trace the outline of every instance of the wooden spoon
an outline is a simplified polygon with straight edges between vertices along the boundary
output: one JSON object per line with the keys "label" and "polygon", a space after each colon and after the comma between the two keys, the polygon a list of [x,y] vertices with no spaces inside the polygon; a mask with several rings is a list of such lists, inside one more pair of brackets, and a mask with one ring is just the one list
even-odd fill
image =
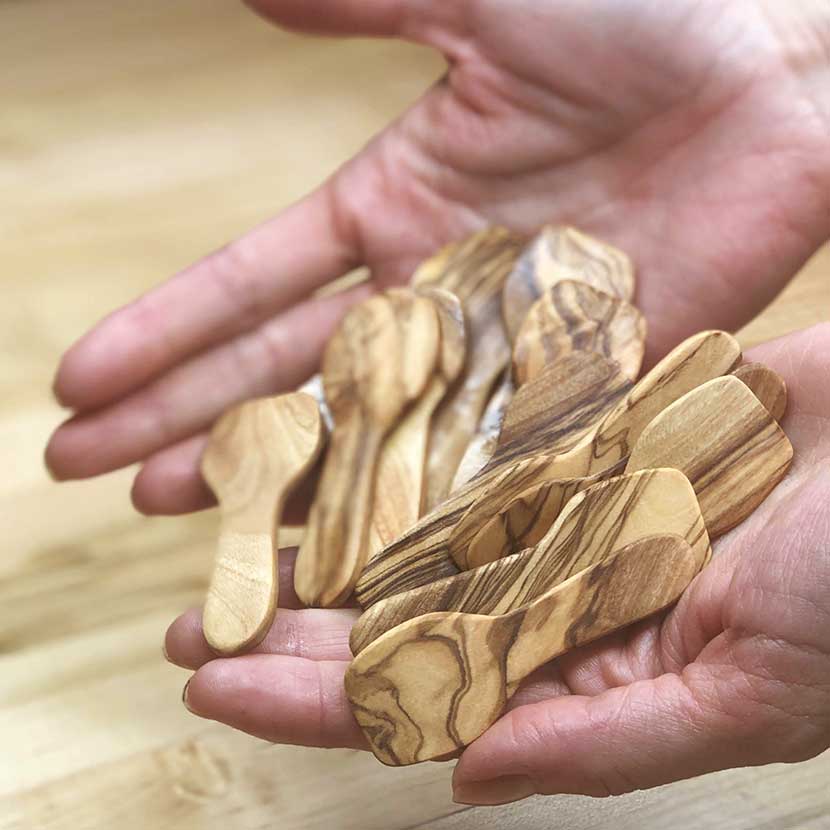
{"label": "wooden spoon", "polygon": [[777,422],[781,421],[786,412],[788,400],[786,384],[782,377],[772,369],[760,363],[747,363],[738,367],[733,374],[749,387]]}
{"label": "wooden spoon", "polygon": [[410,619],[430,612],[453,611],[493,615],[506,613],[531,601],[583,569],[602,560],[613,550],[656,533],[672,533],[683,537],[694,551],[700,566],[709,559],[710,547],[697,499],[689,481],[677,470],[661,469],[620,476],[593,486],[572,498],[556,521],[536,547],[412,590],[389,597],[371,606],[358,620],[352,630],[350,644],[355,655],[386,631]]}
{"label": "wooden spoon", "polygon": [[792,460],[794,449],[777,422],[746,385],[736,377],[728,376],[713,380],[697,388],[665,409],[653,420],[632,451],[626,470],[631,471],[656,466],[671,466],[683,472],[695,487],[709,535],[716,538],[739,524],[752,513],[784,476]]}
{"label": "wooden spoon", "polygon": [[696,574],[700,564],[684,539],[662,535],[629,546],[578,574],[528,605],[503,616],[428,614],[391,630],[354,659],[345,675],[345,688],[355,716],[377,758],[387,765],[406,765],[454,753],[484,732],[500,715],[523,679],[552,659],[660,611],[676,601]]}
{"label": "wooden spoon", "polygon": [[475,431],[495,383],[502,374],[510,359],[510,351],[500,314],[500,299],[505,280],[515,264],[522,245],[522,238],[502,228],[490,228],[445,248],[418,269],[411,280],[417,288],[436,287],[448,290],[459,298],[464,309],[467,325],[467,362],[458,383],[435,412],[428,450],[425,509],[430,510],[448,496],[456,470]]}
{"label": "wooden spoon", "polygon": [[555,284],[534,303],[517,333],[513,348],[513,378],[518,387],[539,374],[542,368],[574,350],[598,351],[619,364],[623,374],[633,381],[637,379],[642,363],[645,345],[646,321],[640,312],[628,302],[599,290],[586,283],[572,280],[564,280]]}
{"label": "wooden spoon", "polygon": [[368,532],[377,458],[384,438],[414,400],[422,393],[437,361],[439,341],[438,319],[433,302],[406,289],[397,289],[372,297],[349,311],[326,347],[322,370],[326,397],[334,422],[328,451],[295,568],[295,589],[300,600],[309,606],[331,607],[346,602],[368,555]]}
{"label": "wooden spoon", "polygon": [[316,401],[302,392],[246,402],[225,413],[215,424],[201,461],[202,474],[219,501],[221,518],[217,555],[203,613],[204,634],[211,648],[221,655],[232,655],[255,646],[270,629],[277,603],[277,534],[284,502],[291,491],[315,463],[324,442],[324,430]]}
{"label": "wooden spoon", "polygon": [[[532,487],[549,485],[550,498],[541,505],[533,502],[539,510],[539,520],[530,524],[525,531],[531,535],[510,541],[523,546],[540,538],[554,517],[550,509],[561,503],[561,495],[558,491],[558,480],[593,476],[606,470],[627,457],[643,430],[658,413],[701,383],[729,372],[741,358],[740,346],[734,338],[723,332],[703,332],[683,342],[640,380],[617,406],[570,450],[541,465],[536,481],[520,490],[514,488],[509,470],[490,484],[451,533],[448,545],[452,557],[461,569],[477,567],[500,556],[504,551],[485,538],[483,543],[472,545],[485,526],[492,527],[491,520],[495,515],[507,520],[505,527],[512,527],[514,517],[503,509]],[[517,506],[524,524],[528,501],[526,497]],[[526,484],[528,477],[524,471],[516,478]],[[533,537],[534,530],[539,530],[540,536]]]}
{"label": "wooden spoon", "polygon": [[424,480],[427,446],[431,419],[434,411],[462,370],[465,362],[465,322],[460,302],[456,296],[442,289],[424,289],[422,295],[434,302],[438,315],[441,343],[437,367],[424,392],[384,442],[378,464],[370,533],[370,560],[376,552],[412,527],[421,515],[424,498]]}
{"label": "wooden spoon", "polygon": [[502,302],[502,311],[510,341],[514,342],[527,314],[535,302],[553,285],[562,280],[573,280],[588,284],[606,293],[628,301],[632,300],[635,285],[634,270],[630,258],[621,251],[595,238],[569,227],[545,227],[525,248],[506,282]]}
{"label": "wooden spoon", "polygon": [[[777,423],[744,383],[734,376],[725,376],[702,384],[668,406],[646,426],[631,453],[624,469],[628,472],[656,467],[672,467],[684,473],[697,491],[709,535],[715,538],[741,522],[758,506],[784,475],[792,457],[792,447]],[[473,561],[488,561],[511,554],[537,543],[544,535],[570,495],[594,480],[560,479],[533,486],[512,501],[506,502],[469,543],[468,558]]]}

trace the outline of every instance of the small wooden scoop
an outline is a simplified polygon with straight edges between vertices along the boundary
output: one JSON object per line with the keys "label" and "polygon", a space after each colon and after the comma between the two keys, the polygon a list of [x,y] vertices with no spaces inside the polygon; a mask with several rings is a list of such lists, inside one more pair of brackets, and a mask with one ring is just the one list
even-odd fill
{"label": "small wooden scoop", "polygon": [[694,551],[699,566],[709,559],[710,547],[698,501],[688,480],[677,470],[661,469],[620,476],[590,487],[570,500],[556,521],[536,547],[415,589],[389,597],[371,606],[358,620],[352,630],[350,643],[354,655],[388,630],[412,618],[432,612],[451,611],[494,615],[506,613],[531,601],[583,569],[600,561],[615,549],[656,533],[669,533],[682,536]]}
{"label": "small wooden scoop", "polygon": [[467,327],[467,361],[459,381],[435,413],[429,445],[427,465],[425,510],[430,510],[448,495],[456,470],[475,431],[494,385],[510,361],[510,351],[500,314],[500,300],[504,283],[515,263],[522,246],[522,238],[502,228],[490,228],[445,248],[418,268],[412,279],[415,288],[433,287],[446,289],[458,297],[464,309]]}
{"label": "small wooden scoop", "polygon": [[[684,473],[695,487],[710,536],[714,538],[743,521],[764,499],[785,474],[792,457],[792,448],[786,436],[766,409],[747,386],[735,376],[725,376],[702,384],[667,407],[646,426],[631,453],[625,470],[629,472],[655,467],[672,467]],[[580,488],[580,480],[555,479],[530,487],[514,500],[502,502],[502,506],[469,543],[468,558],[472,561],[491,561],[535,544],[543,536],[569,496]],[[768,378],[769,388],[779,388]]]}
{"label": "small wooden scoop", "polygon": [[354,714],[377,758],[387,765],[412,764],[453,753],[473,741],[498,718],[523,679],[550,660],[644,618],[675,603],[698,571],[699,562],[683,538],[663,536],[639,541],[583,571],[523,608],[502,616],[431,614],[412,620],[388,632],[359,655],[346,671],[345,688]]}
{"label": "small wooden scoop", "polygon": [[424,482],[427,448],[431,419],[434,411],[462,370],[465,362],[465,323],[460,301],[453,294],[441,289],[423,289],[422,295],[434,302],[438,315],[441,343],[437,367],[424,392],[384,442],[378,465],[371,523],[369,560],[378,551],[412,527],[422,514],[422,503],[425,497]]}
{"label": "small wooden scoop", "polygon": [[433,372],[438,357],[439,329],[434,303],[406,289],[396,289],[371,298],[350,310],[325,348],[322,371],[326,398],[334,421],[329,448],[295,567],[295,591],[305,605],[328,607],[345,603],[368,556],[368,536],[376,465],[383,439],[415,399],[420,396]]}
{"label": "small wooden scoop", "polygon": [[625,376],[634,381],[639,375],[645,348],[646,322],[641,313],[627,301],[601,291],[586,283],[572,280],[564,280],[553,285],[531,308],[517,333],[513,348],[513,378],[519,387],[540,373],[542,368],[574,350],[596,351],[617,362]]}
{"label": "small wooden scoop", "polygon": [[[667,406],[702,383],[731,371],[740,359],[741,353],[737,341],[725,332],[701,332],[683,342],[642,378],[616,407],[569,451],[554,458],[541,468],[537,479],[532,486],[549,486],[550,499],[541,504],[535,501],[539,519],[530,526],[521,540],[510,539],[517,544],[533,544],[541,536],[531,536],[535,528],[543,534],[554,517],[550,508],[562,503],[557,488],[558,480],[595,476],[626,458],[642,432],[652,419]],[[524,499],[518,506],[524,520],[529,486],[518,492],[509,482],[509,474],[505,474],[491,484],[455,528],[449,540],[450,553],[460,569],[477,567],[503,554],[503,547],[479,536],[485,526],[493,527],[491,521],[494,516],[505,518],[504,507],[519,498]],[[512,527],[514,517],[507,514],[505,527]],[[471,545],[479,537],[479,545]]]}
{"label": "small wooden scoop", "polygon": [[573,280],[588,284],[608,294],[629,301],[633,298],[635,284],[634,269],[628,256],[621,251],[595,238],[568,227],[545,227],[526,247],[506,281],[502,303],[502,311],[510,342],[515,342],[520,328],[532,306],[550,287],[563,280]]}
{"label": "small wooden scoop", "polygon": [[208,643],[217,654],[230,655],[250,649],[264,637],[272,623],[277,603],[277,534],[283,506],[288,495],[315,463],[324,442],[324,429],[316,401],[303,392],[245,402],[227,412],[215,424],[201,462],[202,474],[220,503],[221,520],[217,557],[203,612],[203,630]]}

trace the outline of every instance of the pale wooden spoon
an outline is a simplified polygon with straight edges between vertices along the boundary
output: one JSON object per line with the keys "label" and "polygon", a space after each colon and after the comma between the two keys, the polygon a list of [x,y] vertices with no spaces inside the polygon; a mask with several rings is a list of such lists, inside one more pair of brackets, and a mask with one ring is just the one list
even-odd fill
{"label": "pale wooden spoon", "polygon": [[438,315],[441,343],[437,366],[422,395],[385,440],[378,463],[370,529],[369,558],[414,525],[423,513],[422,506],[425,499],[424,483],[427,448],[431,419],[436,408],[463,369],[466,357],[464,316],[460,302],[456,296],[442,289],[423,289],[420,293],[435,304]]}
{"label": "pale wooden spoon", "polygon": [[355,717],[377,758],[387,765],[406,765],[445,756],[469,744],[496,721],[523,679],[548,661],[664,609],[676,601],[697,573],[700,563],[684,539],[669,535],[638,541],[576,575],[528,605],[503,616],[427,614],[391,630],[356,657],[345,674],[345,688]]}
{"label": "pale wooden spoon", "polygon": [[368,534],[377,459],[385,436],[423,391],[436,365],[440,337],[434,303],[407,289],[394,289],[366,300],[349,311],[325,349],[322,370],[325,395],[334,423],[330,444],[295,566],[295,589],[300,600],[308,606],[334,607],[347,602],[368,555]]}
{"label": "pale wooden spoon", "polygon": [[207,642],[214,651],[223,655],[235,654],[254,647],[267,632],[273,620],[278,598],[277,568],[278,530],[283,506],[288,495],[315,463],[323,445],[325,432],[316,401],[304,392],[246,402],[225,413],[215,424],[201,460],[202,474],[219,501],[221,521],[216,560],[203,612],[203,629]]}

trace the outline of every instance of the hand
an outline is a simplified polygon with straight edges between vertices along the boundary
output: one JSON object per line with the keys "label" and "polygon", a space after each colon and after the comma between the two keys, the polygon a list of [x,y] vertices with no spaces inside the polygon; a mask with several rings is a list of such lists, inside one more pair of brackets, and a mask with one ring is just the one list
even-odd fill
{"label": "hand", "polygon": [[[754,316],[830,233],[830,164],[826,151],[830,127],[830,26],[825,4],[786,4],[753,0],[676,0],[670,3],[598,0],[588,8],[578,0],[333,0],[312,4],[298,0],[255,0],[256,9],[283,26],[305,31],[404,37],[440,48],[450,62],[446,77],[319,189],[272,220],[104,320],[66,353],[55,381],[56,395],[76,414],[55,432],[47,451],[47,462],[56,478],[85,478],[140,461],[132,499],[145,513],[184,513],[212,503],[197,468],[207,429],[222,411],[239,400],[292,388],[316,370],[324,343],[348,304],[372,289],[406,281],[417,263],[443,243],[489,223],[502,223],[529,234],[546,222],[570,222],[622,246],[639,266],[638,302],[649,320],[649,361],[689,334],[706,327],[735,328]],[[313,291],[359,264],[371,268],[372,284],[341,296],[313,299]]]}
{"label": "hand", "polygon": [[[795,448],[794,464],[784,480],[750,518],[715,544],[715,556],[672,610],[554,661],[527,682],[510,703],[510,711],[464,751],[454,773],[455,800],[476,804],[504,803],[535,793],[615,794],[654,786],[724,768],[803,760],[830,748],[830,482],[830,387],[823,381],[830,371],[830,324],[824,324],[753,350],[747,358],[763,361],[781,373],[789,387],[790,403],[784,426]],[[186,688],[186,703],[193,712],[279,743],[366,748],[366,743],[350,711],[342,683],[350,657],[347,638],[357,610],[279,610],[273,628],[254,655],[215,660],[202,635],[198,609],[181,616],[167,631],[166,648],[170,661],[195,671]],[[290,609],[298,607],[290,585],[291,557],[282,552],[280,597]]]}

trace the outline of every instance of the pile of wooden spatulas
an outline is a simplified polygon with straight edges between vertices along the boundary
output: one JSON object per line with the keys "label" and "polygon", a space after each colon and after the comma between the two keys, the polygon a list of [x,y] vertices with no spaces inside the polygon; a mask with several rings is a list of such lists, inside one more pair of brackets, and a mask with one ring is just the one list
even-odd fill
{"label": "pile of wooden spatulas", "polygon": [[723,331],[705,331],[684,341],[640,378],[646,323],[632,303],[635,271],[624,253],[570,228],[546,228],[527,245],[503,228],[486,230],[444,249],[417,270],[409,286],[373,296],[349,312],[325,349],[321,377],[298,393],[244,403],[218,421],[203,459],[203,473],[219,499],[222,519],[217,559],[204,613],[204,632],[213,650],[228,655],[248,650],[266,634],[275,614],[277,537],[282,505],[328,445],[295,570],[295,592],[308,606],[333,607],[356,599],[366,611],[351,632],[352,661],[345,686],[354,713],[378,759],[390,764],[407,764],[453,754],[493,724],[524,677],[554,657],[672,605],[711,556],[710,542],[745,519],[785,475],[793,450],[778,423],[786,410],[785,383],[768,367],[743,363],[738,342]]}

